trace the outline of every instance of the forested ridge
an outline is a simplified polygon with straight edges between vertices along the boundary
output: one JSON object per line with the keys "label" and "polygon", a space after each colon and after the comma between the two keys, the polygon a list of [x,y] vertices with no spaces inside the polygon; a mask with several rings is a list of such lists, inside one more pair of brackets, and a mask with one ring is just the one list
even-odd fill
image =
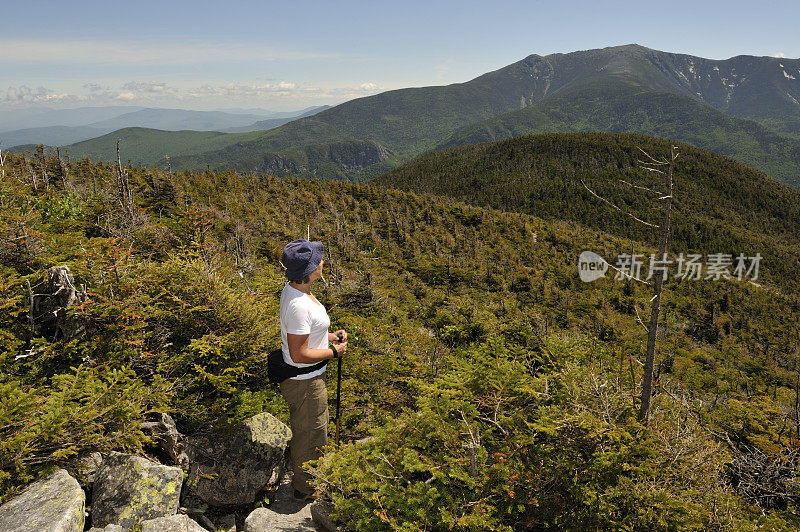
{"label": "forested ridge", "polygon": [[[668,154],[669,141],[639,135],[600,133],[549,133],[476,144],[428,153],[378,177],[373,183],[408,190],[445,195],[461,201],[508,211],[524,212],[548,219],[568,219],[611,233],[655,245],[657,233],[599,201],[585,189],[583,182],[599,194],[644,219],[659,223],[661,206],[657,195],[634,188],[631,184],[663,190],[663,181],[643,170],[640,163],[649,154]],[[686,144],[676,143],[680,154],[676,166],[670,251],[675,253],[693,250],[709,253],[760,252],[770,266],[763,272],[773,283],[794,284],[800,277],[800,259],[796,252],[800,245],[800,191],[734,160]]]}
{"label": "forested ridge", "polygon": [[[9,154],[0,187],[0,495],[3,501],[36,476],[91,450],[153,453],[140,421],[152,410],[171,412],[183,433],[226,428],[263,410],[287,421],[286,404],[265,377],[265,354],[279,343],[278,298],[283,285],[279,256],[286,242],[306,235],[326,243],[326,285],[314,285],[315,294],[329,310],[333,327],[349,330],[351,344],[343,367],[343,448],[329,451],[316,467],[317,482],[332,496],[336,515],[355,530],[690,529],[797,529],[798,487],[794,477],[800,433],[798,341],[797,220],[788,213],[798,199],[788,189],[742,166],[687,149],[676,193],[676,250],[758,252],[765,256],[758,285],[740,280],[694,281],[667,278],[663,299],[664,320],[657,349],[657,385],[649,424],[645,428],[636,417],[645,335],[636,315],[647,313],[648,287],[610,278],[584,284],[577,276],[577,256],[587,248],[607,257],[624,252],[653,253],[647,237],[594,206],[567,180],[527,180],[542,189],[522,193],[479,165],[528,162],[526,151],[502,143],[462,148],[426,156],[432,168],[405,174],[390,185],[417,187],[423,192],[404,192],[378,184],[361,185],[229,172],[181,172]],[[533,144],[553,176],[580,173],[609,195],[620,191],[610,177],[632,176],[629,147],[640,138],[599,144],[590,136],[545,137]],[[44,330],[31,323],[30,294],[41,289],[48,267],[67,265],[87,298],[64,315],[61,330]],[[433,175],[465,176],[470,184],[447,183],[455,197],[505,208],[479,207],[445,196]],[[430,161],[471,150],[482,155],[446,172]],[[726,231],[691,234],[688,227],[703,223]],[[619,150],[628,164],[611,164]],[[484,190],[485,196],[468,197],[467,190]],[[493,145],[514,149],[492,154]]]}

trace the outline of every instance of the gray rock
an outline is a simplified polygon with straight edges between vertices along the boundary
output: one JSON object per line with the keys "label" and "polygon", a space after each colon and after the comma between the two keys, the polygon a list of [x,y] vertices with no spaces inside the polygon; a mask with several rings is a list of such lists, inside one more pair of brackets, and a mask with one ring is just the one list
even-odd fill
{"label": "gray rock", "polygon": [[4,532],[80,532],[84,530],[85,514],[85,495],[78,482],[63,469],[59,469],[54,474],[33,483],[16,496],[0,507],[0,529]]}
{"label": "gray rock", "polygon": [[93,485],[98,470],[102,464],[103,460],[103,456],[98,452],[97,451],[73,461],[65,467],[71,476],[76,479],[82,488],[87,489]]}
{"label": "gray rock", "polygon": [[186,515],[180,514],[178,515],[168,516],[142,522],[141,527],[141,532],[206,532],[205,529]]}
{"label": "gray rock", "polygon": [[229,514],[219,518],[217,525],[218,530],[222,532],[236,532],[236,516],[233,514]]}
{"label": "gray rock", "polygon": [[291,437],[290,428],[268,413],[263,413],[247,420],[231,437],[219,436],[187,438],[186,452],[191,462],[186,485],[190,498],[197,497],[211,506],[241,505],[254,503],[258,494],[271,483],[279,480],[279,465]]}
{"label": "gray rock", "polygon": [[98,472],[93,489],[92,514],[92,524],[101,527],[111,524],[119,524],[126,530],[146,520],[173,515],[177,512],[183,478],[183,472],[180,468],[164,466],[139,457],[117,453],[112,453],[106,457]]}
{"label": "gray rock", "polygon": [[282,517],[282,516],[274,511],[267,508],[258,508],[249,514],[245,521],[244,532],[272,532],[277,529],[277,526]]}
{"label": "gray rock", "polygon": [[332,502],[326,499],[316,499],[310,506],[310,511],[312,519],[317,525],[329,532],[338,532],[338,527],[330,514],[334,508]]}
{"label": "gray rock", "polygon": [[114,524],[110,524],[103,528],[92,527],[88,532],[125,532],[121,526]]}

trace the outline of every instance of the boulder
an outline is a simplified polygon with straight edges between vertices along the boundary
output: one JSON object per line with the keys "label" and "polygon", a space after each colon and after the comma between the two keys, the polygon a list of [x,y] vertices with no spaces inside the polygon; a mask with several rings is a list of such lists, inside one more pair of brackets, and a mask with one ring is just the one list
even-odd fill
{"label": "boulder", "polygon": [[329,532],[338,532],[338,527],[331,516],[333,505],[330,500],[319,498],[312,503],[310,507],[310,511],[313,522],[320,527]]}
{"label": "boulder", "polygon": [[271,414],[263,413],[247,420],[231,436],[217,435],[186,438],[186,452],[190,461],[189,473],[186,485],[190,499],[196,497],[212,506],[222,506],[252,504],[267,486],[278,481],[283,454],[291,438],[291,430]]}
{"label": "boulder", "polygon": [[206,532],[205,529],[186,515],[178,514],[179,515],[168,516],[142,522],[141,527],[141,532]]}
{"label": "boulder", "polygon": [[217,528],[219,532],[237,532],[236,525],[236,516],[233,514],[229,514],[223,516],[219,518],[217,524]]}
{"label": "boulder", "polygon": [[245,521],[244,532],[271,532],[277,529],[277,525],[282,521],[282,515],[277,513],[274,511],[267,508],[258,508],[249,514]]}
{"label": "boulder", "polygon": [[114,524],[120,525],[126,530],[146,520],[173,515],[177,512],[183,478],[183,473],[180,468],[164,466],[140,457],[118,453],[111,453],[105,459],[97,474],[93,489],[92,510],[92,524],[98,527]]}
{"label": "boulder", "polygon": [[92,527],[88,532],[125,532],[121,526],[114,524],[110,524],[103,528]]}
{"label": "boulder", "polygon": [[20,493],[0,507],[0,529],[4,532],[80,532],[84,530],[85,514],[85,495],[78,482],[62,468],[51,475],[33,483]]}
{"label": "boulder", "polygon": [[73,478],[75,478],[83,489],[89,489],[93,484],[95,480],[97,472],[103,462],[103,457],[98,451],[93,453],[83,456],[66,465],[65,468]]}

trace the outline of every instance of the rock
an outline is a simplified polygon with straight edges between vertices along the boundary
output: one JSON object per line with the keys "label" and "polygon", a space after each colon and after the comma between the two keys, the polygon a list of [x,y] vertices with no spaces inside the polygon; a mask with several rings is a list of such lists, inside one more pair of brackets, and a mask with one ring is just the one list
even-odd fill
{"label": "rock", "polygon": [[78,482],[63,469],[59,469],[54,474],[33,483],[16,496],[0,507],[0,529],[4,532],[80,532],[84,530],[85,516],[85,495]]}
{"label": "rock", "polygon": [[84,489],[88,489],[93,485],[98,470],[102,464],[103,460],[103,456],[97,451],[79,458],[75,460],[65,467],[71,476],[77,480],[80,486]]}
{"label": "rock", "polygon": [[159,448],[168,454],[175,464],[186,470],[189,466],[189,461],[188,457],[184,451],[183,437],[178,431],[175,423],[173,419],[169,414],[157,412],[153,414],[154,418],[142,424],[142,428],[156,443]]}
{"label": "rock", "polygon": [[112,453],[106,457],[98,472],[93,489],[92,512],[92,524],[101,527],[111,524],[119,524],[126,530],[146,520],[173,515],[177,512],[183,478],[183,472],[180,468],[164,466],[139,457],[118,453]]}
{"label": "rock", "polygon": [[68,267],[64,266],[54,266],[48,270],[46,286],[35,294],[32,290],[30,294],[31,304],[30,317],[33,327],[33,332],[54,340],[62,340],[67,341],[82,335],[86,328],[86,320],[78,315],[67,316],[67,307],[84,303],[87,298],[85,289],[76,289],[74,285],[74,279]]}
{"label": "rock", "polygon": [[267,508],[258,508],[249,514],[245,521],[244,532],[271,532],[277,529],[277,524],[281,519],[281,515]]}
{"label": "rock", "polygon": [[338,532],[338,527],[331,516],[333,505],[329,500],[320,498],[313,502],[310,507],[310,511],[312,519],[316,524],[329,532]]}
{"label": "rock", "polygon": [[220,517],[217,523],[217,530],[220,532],[237,532],[236,527],[236,517],[233,513]]}
{"label": "rock", "polygon": [[110,524],[103,528],[92,527],[88,532],[125,532],[121,526],[114,524]]}
{"label": "rock", "polygon": [[291,438],[291,430],[269,413],[262,413],[247,420],[231,437],[217,436],[187,438],[186,452],[191,462],[186,487],[190,499],[196,496],[209,505],[220,506],[251,504],[255,502],[258,495],[271,483],[278,481],[283,453]]}
{"label": "rock", "polygon": [[186,515],[181,514],[144,521],[141,525],[141,532],[206,532],[205,529]]}

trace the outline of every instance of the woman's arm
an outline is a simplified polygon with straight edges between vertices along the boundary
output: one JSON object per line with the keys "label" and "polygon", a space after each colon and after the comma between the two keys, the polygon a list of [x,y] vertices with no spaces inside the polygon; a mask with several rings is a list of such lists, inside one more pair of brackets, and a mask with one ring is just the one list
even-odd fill
{"label": "woman's arm", "polygon": [[320,349],[309,349],[308,344],[309,334],[304,334],[300,335],[287,333],[287,341],[290,357],[296,363],[302,363],[311,364],[331,359],[333,354],[330,348]]}

